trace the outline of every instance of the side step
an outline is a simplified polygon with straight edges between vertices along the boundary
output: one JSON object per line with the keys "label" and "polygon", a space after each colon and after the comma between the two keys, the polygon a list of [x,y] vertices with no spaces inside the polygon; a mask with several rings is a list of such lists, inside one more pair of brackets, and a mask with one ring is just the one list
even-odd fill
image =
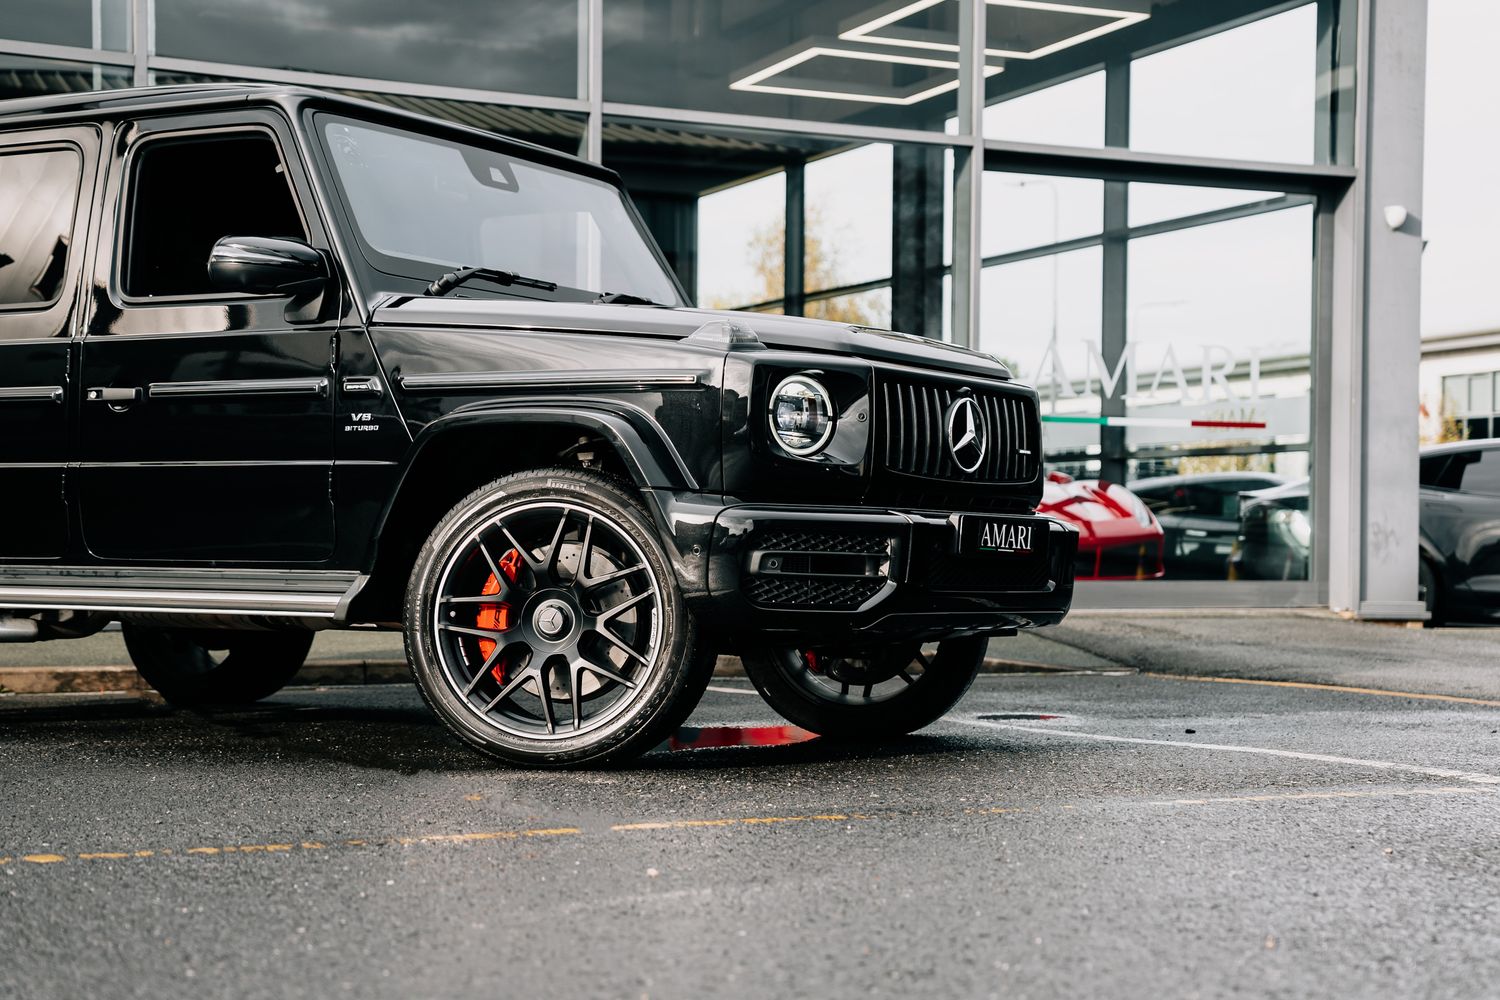
{"label": "side step", "polygon": [[294,617],[340,621],[367,578],[356,571],[208,569],[170,569],[127,567],[64,567],[0,566],[0,608],[30,611],[69,610],[132,613]]}

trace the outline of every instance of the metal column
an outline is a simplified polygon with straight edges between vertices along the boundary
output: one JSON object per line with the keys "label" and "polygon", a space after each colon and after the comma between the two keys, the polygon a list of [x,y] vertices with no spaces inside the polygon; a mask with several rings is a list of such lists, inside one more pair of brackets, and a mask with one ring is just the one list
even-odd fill
{"label": "metal column", "polygon": [[[1333,326],[1328,379],[1320,388],[1330,393],[1328,499],[1329,606],[1365,618],[1418,619],[1426,614],[1417,594],[1418,558],[1418,367],[1420,356],[1421,225],[1427,0],[1363,0],[1358,17],[1360,44],[1354,143],[1358,176],[1334,210]],[[1405,223],[1393,231],[1386,222],[1385,208],[1402,205],[1409,213]]]}

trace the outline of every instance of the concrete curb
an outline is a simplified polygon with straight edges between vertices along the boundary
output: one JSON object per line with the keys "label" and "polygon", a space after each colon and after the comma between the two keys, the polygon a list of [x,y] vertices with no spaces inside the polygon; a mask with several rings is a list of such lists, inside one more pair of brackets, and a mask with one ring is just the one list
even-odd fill
{"label": "concrete curb", "polygon": [[[0,669],[0,694],[117,693],[143,693],[151,690],[133,667],[118,665],[87,666],[9,667]],[[410,683],[411,675],[405,660],[317,660],[308,662],[293,680],[293,685],[308,687]],[[983,673],[1037,673],[1078,672],[1080,668],[987,657],[981,669]],[[739,657],[721,656],[715,665],[714,678],[745,677]]]}

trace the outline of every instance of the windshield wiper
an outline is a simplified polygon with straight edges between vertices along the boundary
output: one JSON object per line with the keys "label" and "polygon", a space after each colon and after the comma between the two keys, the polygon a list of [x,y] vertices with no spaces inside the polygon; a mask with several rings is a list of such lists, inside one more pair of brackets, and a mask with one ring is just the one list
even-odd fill
{"label": "windshield wiper", "polygon": [[554,292],[558,287],[556,283],[542,279],[525,276],[515,272],[479,267],[470,267],[455,270],[444,274],[430,284],[424,292],[429,296],[441,296],[467,282],[477,278],[508,286],[514,285]]}
{"label": "windshield wiper", "polygon": [[593,300],[594,304],[649,305],[653,306],[661,304],[649,298],[623,292],[606,292],[601,294]]}

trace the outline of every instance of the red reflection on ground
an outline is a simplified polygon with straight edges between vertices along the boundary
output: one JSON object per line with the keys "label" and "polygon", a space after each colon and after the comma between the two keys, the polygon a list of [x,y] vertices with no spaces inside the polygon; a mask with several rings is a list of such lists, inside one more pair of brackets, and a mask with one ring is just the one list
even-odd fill
{"label": "red reflection on ground", "polygon": [[806,742],[817,738],[817,734],[792,725],[749,727],[719,726],[698,728],[682,727],[664,744],[666,749],[677,750],[745,746],[780,746]]}

